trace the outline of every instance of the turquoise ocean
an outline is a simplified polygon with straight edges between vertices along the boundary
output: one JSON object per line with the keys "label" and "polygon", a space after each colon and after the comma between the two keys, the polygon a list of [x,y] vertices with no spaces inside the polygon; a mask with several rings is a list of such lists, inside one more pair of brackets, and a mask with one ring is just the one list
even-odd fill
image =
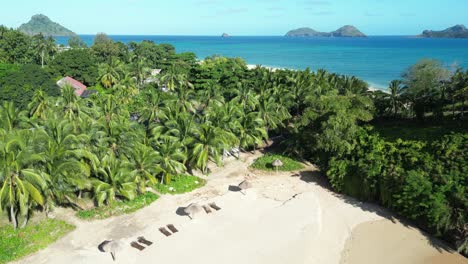
{"label": "turquoise ocean", "polygon": [[[406,69],[421,59],[428,58],[440,60],[444,65],[453,69],[457,67],[468,68],[468,39],[432,39],[398,36],[379,36],[364,38],[299,38],[277,37],[233,37],[225,38],[210,36],[152,36],[110,35],[113,40],[125,43],[149,40],[159,43],[169,43],[175,46],[178,52],[194,52],[200,60],[212,55],[219,55],[231,57],[241,57],[249,64],[259,65],[282,68],[301,69],[309,68],[313,70],[324,69],[341,74],[354,75],[368,82],[371,87],[385,89],[390,81],[399,78]],[[88,45],[92,44],[94,36],[90,35],[81,35],[81,37]],[[57,37],[57,43],[66,45],[68,39],[64,37]]]}

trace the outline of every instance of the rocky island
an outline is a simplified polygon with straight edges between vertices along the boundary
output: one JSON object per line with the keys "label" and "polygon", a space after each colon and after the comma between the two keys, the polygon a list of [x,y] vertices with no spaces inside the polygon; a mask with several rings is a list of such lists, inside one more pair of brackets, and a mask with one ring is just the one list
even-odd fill
{"label": "rocky island", "polygon": [[228,38],[231,36],[229,34],[225,33],[224,33],[220,36],[223,38]]}
{"label": "rocky island", "polygon": [[366,35],[364,34],[355,27],[350,25],[346,25],[332,32],[320,32],[313,29],[307,27],[303,28],[301,28],[289,31],[285,36],[288,37],[366,37]]}
{"label": "rocky island", "polygon": [[420,37],[427,38],[468,38],[468,29],[463,25],[457,25],[452,27],[451,27],[441,31],[424,30]]}
{"label": "rocky island", "polygon": [[31,35],[35,35],[42,34],[46,36],[73,36],[77,34],[59,24],[50,20],[47,16],[40,14],[33,16],[29,22],[21,25],[18,30],[26,34]]}

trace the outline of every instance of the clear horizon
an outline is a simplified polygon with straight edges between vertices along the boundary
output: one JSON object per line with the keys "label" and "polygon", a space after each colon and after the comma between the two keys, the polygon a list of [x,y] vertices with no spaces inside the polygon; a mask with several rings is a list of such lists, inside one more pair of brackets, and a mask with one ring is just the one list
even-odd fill
{"label": "clear horizon", "polygon": [[2,5],[0,12],[0,24],[15,28],[28,21],[34,14],[44,14],[54,21],[81,35],[93,35],[99,32],[104,32],[110,35],[155,35],[178,36],[216,36],[225,33],[235,36],[280,36],[292,29],[307,27],[326,32],[332,31],[344,25],[353,25],[369,36],[407,36],[416,35],[427,29],[440,30],[459,24],[468,24],[468,18],[465,13],[468,8],[468,0],[461,4],[459,0],[447,0],[442,7],[439,1],[431,0],[395,1],[385,0],[308,0],[298,1],[274,0],[258,0],[253,2],[246,0],[239,0],[234,3],[224,0],[192,0],[188,1],[176,0],[169,2],[142,0],[103,0],[99,1],[85,0],[67,3],[65,8],[62,1],[52,0],[35,1],[31,0],[19,0]]}

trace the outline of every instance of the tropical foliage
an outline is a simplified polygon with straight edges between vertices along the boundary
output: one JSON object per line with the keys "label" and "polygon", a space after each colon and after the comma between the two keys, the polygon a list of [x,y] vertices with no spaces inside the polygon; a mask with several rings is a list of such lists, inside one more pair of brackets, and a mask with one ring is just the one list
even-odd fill
{"label": "tropical foliage", "polygon": [[[222,166],[226,157],[235,156],[238,151],[256,151],[272,138],[280,142],[288,156],[316,163],[328,177],[335,190],[366,200],[375,201],[414,221],[427,230],[465,248],[467,244],[466,223],[467,149],[465,109],[467,99],[468,71],[449,71],[436,61],[421,61],[403,74],[403,80],[390,83],[390,92],[370,92],[366,83],[356,78],[330,73],[324,70],[313,71],[271,70],[259,67],[249,70],[244,60],[213,56],[197,63],[192,53],[177,54],[173,46],[148,41],[126,44],[113,41],[104,34],[98,34],[91,48],[80,45],[51,57],[43,47],[34,46],[32,38],[13,30],[0,27],[0,62],[6,64],[0,65],[0,100],[4,102],[0,108],[0,208],[10,217],[13,227],[25,226],[31,215],[42,211],[46,214],[56,206],[67,206],[77,209],[82,218],[98,218],[116,214],[123,207],[147,196],[148,187],[163,191],[189,180],[184,174],[198,170],[208,175],[213,166]],[[364,126],[406,119],[410,122],[447,119],[451,118],[459,133],[440,138],[434,142],[401,140],[386,140]],[[87,99],[78,98],[70,86],[61,90],[51,85],[64,75],[73,75],[100,92]],[[272,157],[267,155],[253,166],[265,167]],[[90,197],[96,207],[85,212],[83,204]],[[15,64],[37,64],[32,67]],[[282,157],[287,164],[295,164]],[[35,68],[26,74],[28,67]],[[137,204],[147,204],[146,200]]]}

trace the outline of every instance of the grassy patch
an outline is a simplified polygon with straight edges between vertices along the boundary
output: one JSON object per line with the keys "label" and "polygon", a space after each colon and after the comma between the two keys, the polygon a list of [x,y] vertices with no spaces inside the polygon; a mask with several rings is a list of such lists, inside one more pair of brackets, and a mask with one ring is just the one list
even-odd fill
{"label": "grassy patch", "polygon": [[149,205],[153,202],[159,198],[156,194],[149,192],[141,195],[131,201],[119,201],[107,206],[103,206],[87,210],[84,210],[77,212],[77,217],[85,220],[102,219],[125,214],[129,214]]}
{"label": "grassy patch", "polygon": [[10,261],[16,260],[22,257],[29,255],[42,249],[53,243],[76,227],[63,221],[52,219],[45,219],[36,224],[30,224],[23,228],[15,231],[11,225],[8,225],[0,227],[0,263],[6,263]]}
{"label": "grassy patch", "polygon": [[158,183],[153,188],[162,194],[180,194],[190,192],[205,185],[206,181],[202,179],[195,176],[185,175],[181,175],[172,179],[171,183],[168,185]]}
{"label": "grassy patch", "polygon": [[267,154],[255,160],[255,162],[251,165],[251,169],[252,168],[260,170],[272,171],[276,171],[276,168],[271,164],[277,159],[282,161],[284,166],[278,167],[278,171],[295,171],[300,170],[304,168],[303,164],[288,157],[280,155],[274,154]]}

